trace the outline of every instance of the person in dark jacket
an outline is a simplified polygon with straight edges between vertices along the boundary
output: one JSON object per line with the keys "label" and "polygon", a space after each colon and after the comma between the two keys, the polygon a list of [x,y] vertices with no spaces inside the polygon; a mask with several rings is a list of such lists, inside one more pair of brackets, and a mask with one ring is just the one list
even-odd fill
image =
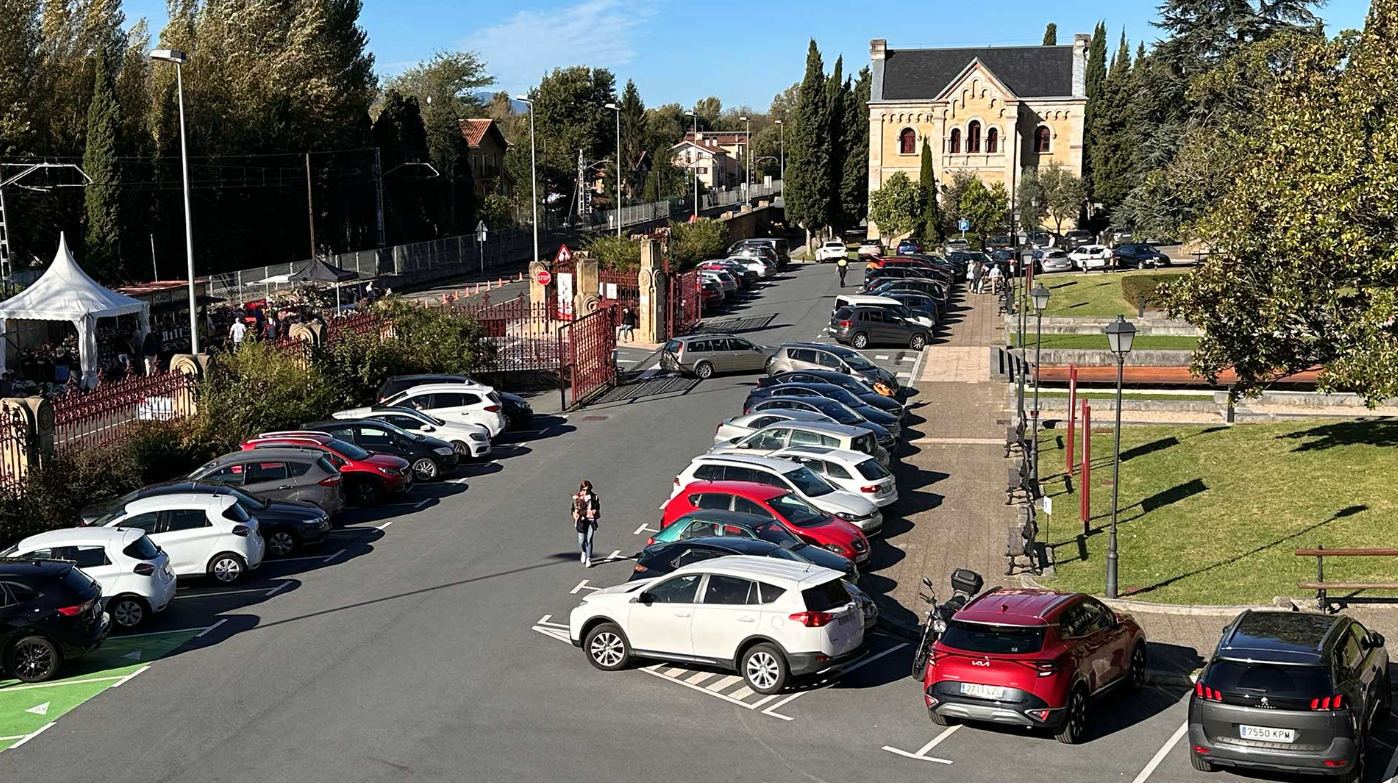
{"label": "person in dark jacket", "polygon": [[593,538],[599,522],[600,514],[600,502],[589,480],[584,480],[572,500],[572,510],[580,551],[580,562],[587,568],[591,567],[592,546]]}
{"label": "person in dark jacket", "polygon": [[141,351],[144,361],[145,373],[150,376],[157,371],[159,355],[163,346],[161,338],[153,331],[149,331],[143,339]]}

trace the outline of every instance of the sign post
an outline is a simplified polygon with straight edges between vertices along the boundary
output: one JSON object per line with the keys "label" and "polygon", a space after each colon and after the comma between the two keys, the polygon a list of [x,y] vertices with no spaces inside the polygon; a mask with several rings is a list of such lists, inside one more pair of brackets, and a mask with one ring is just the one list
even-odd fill
{"label": "sign post", "polygon": [[960,231],[962,240],[965,240],[965,234],[970,228],[969,220],[962,218],[958,220],[958,228]]}
{"label": "sign post", "polygon": [[487,227],[483,220],[480,220],[475,231],[475,238],[478,246],[480,261],[480,273],[484,274],[484,266],[483,253],[488,231]]}

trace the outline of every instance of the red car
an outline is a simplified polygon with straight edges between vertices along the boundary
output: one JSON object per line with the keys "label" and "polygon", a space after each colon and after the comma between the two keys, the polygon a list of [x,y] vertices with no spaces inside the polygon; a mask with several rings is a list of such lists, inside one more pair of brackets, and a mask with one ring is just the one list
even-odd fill
{"label": "red car", "polygon": [[666,504],[660,524],[662,529],[686,514],[699,509],[720,509],[755,514],[775,519],[797,538],[850,559],[860,566],[867,564],[870,554],[869,541],[856,526],[818,510],[787,490],[769,485],[742,481],[699,481],[688,484]]}
{"label": "red car", "polygon": [[924,676],[924,701],[933,723],[944,726],[957,719],[1052,730],[1061,743],[1078,743],[1086,737],[1089,699],[1118,688],[1139,689],[1145,681],[1146,639],[1142,630],[1131,617],[1119,614],[1085,594],[1025,589],[996,589],[980,595],[955,614],[931,650]]}
{"label": "red car", "polygon": [[406,492],[412,486],[413,476],[409,463],[400,457],[370,452],[358,446],[334,438],[323,432],[293,432],[264,433],[241,444],[242,450],[294,446],[317,448],[325,452],[332,462],[342,472],[348,498],[358,505],[371,505],[390,495]]}

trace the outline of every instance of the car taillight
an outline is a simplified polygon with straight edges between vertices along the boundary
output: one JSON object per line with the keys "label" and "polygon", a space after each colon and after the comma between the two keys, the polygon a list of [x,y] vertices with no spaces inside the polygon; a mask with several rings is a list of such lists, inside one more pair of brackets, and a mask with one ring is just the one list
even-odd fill
{"label": "car taillight", "polygon": [[1058,670],[1057,664],[1051,660],[1037,660],[1034,664],[1038,677],[1048,677],[1054,675]]}
{"label": "car taillight", "polygon": [[491,405],[484,408],[485,412],[498,412],[501,410],[501,406],[497,405]]}
{"label": "car taillight", "polygon": [[789,619],[796,621],[807,627],[814,628],[823,627],[832,621],[834,617],[833,613],[825,612],[802,612],[789,614]]}
{"label": "car taillight", "polygon": [[677,476],[673,479],[673,483],[675,486],[679,486],[680,484],[679,476]]}
{"label": "car taillight", "polygon": [[880,489],[880,485],[869,485],[861,487],[861,492],[868,493],[877,493]]}
{"label": "car taillight", "polygon": [[1050,709],[1033,709],[1025,712],[1029,717],[1041,723],[1046,722],[1052,712]]}
{"label": "car taillight", "polygon": [[93,606],[95,599],[84,602],[79,605],[58,608],[57,611],[64,616],[71,617],[79,616]]}
{"label": "car taillight", "polygon": [[318,484],[322,486],[331,487],[339,485],[342,480],[342,476],[339,474],[335,474],[319,481]]}
{"label": "car taillight", "polygon": [[[1195,695],[1203,699],[1221,702],[1222,698],[1221,692],[1215,690],[1196,681],[1195,688]],[[1313,700],[1312,707],[1313,709],[1316,703]]]}
{"label": "car taillight", "polygon": [[139,563],[133,569],[135,574],[143,576],[150,576],[154,574],[156,569],[154,565],[149,563]]}
{"label": "car taillight", "polygon": [[838,322],[839,327],[844,328],[851,328],[853,325],[853,321],[849,320],[842,320]]}
{"label": "car taillight", "polygon": [[649,546],[655,543],[656,542],[653,536],[647,539],[647,546]]}
{"label": "car taillight", "polygon": [[1336,694],[1318,699],[1312,699],[1310,705],[1310,709],[1314,710],[1325,711],[1343,708],[1343,694]]}
{"label": "car taillight", "polygon": [[232,530],[233,534],[244,538],[250,534],[251,530],[248,526],[242,525],[235,525]]}
{"label": "car taillight", "polygon": [[633,572],[643,572],[648,571],[648,568],[640,564],[634,566]]}

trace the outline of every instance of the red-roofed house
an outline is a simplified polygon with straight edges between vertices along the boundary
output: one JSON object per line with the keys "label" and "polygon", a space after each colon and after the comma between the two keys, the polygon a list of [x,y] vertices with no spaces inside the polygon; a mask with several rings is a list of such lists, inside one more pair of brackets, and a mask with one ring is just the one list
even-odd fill
{"label": "red-roofed house", "polygon": [[688,170],[696,170],[700,181],[710,188],[725,188],[737,186],[741,179],[741,167],[738,161],[724,148],[701,133],[698,141],[693,140],[692,134],[687,134],[687,138],[671,148],[675,166]]}
{"label": "red-roofed house", "polygon": [[460,126],[470,149],[470,160],[477,198],[482,198],[491,193],[507,195],[511,192],[511,184],[503,168],[504,156],[510,144],[496,122],[489,118],[460,119]]}

